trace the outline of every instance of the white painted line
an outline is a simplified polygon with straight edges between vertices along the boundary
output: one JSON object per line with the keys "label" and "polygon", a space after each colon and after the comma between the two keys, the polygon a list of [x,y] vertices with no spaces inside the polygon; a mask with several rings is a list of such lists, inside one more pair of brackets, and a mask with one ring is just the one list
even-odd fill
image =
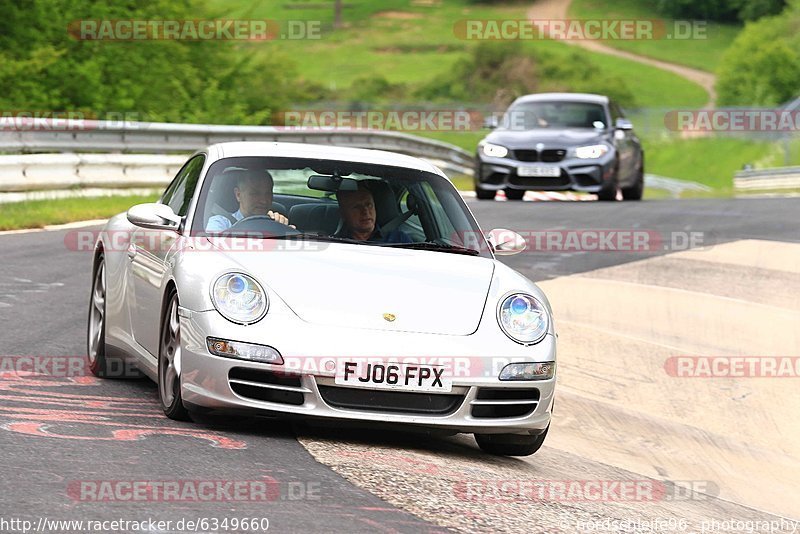
{"label": "white painted line", "polygon": [[80,221],[56,225],[48,225],[43,228],[24,229],[14,230],[0,231],[0,236],[7,235],[21,234],[43,232],[64,230],[65,229],[79,228],[93,226],[104,225],[107,221],[107,219],[97,219],[93,220]]}

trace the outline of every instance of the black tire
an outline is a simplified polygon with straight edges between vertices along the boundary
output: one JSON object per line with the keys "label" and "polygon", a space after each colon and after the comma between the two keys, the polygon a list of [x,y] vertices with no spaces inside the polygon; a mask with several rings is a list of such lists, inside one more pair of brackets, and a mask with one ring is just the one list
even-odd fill
{"label": "black tire", "polygon": [[505,189],[505,195],[508,200],[522,200],[526,192],[525,190]]}
{"label": "black tire", "polygon": [[90,371],[97,377],[106,378],[111,376],[111,370],[106,357],[105,335],[106,331],[106,284],[104,254],[100,253],[96,258],[93,273],[92,290],[90,298],[87,326],[87,354]]}
{"label": "black tire", "polygon": [[475,434],[475,439],[481,450],[489,454],[505,456],[528,456],[534,454],[540,449],[544,442],[549,429],[549,425],[544,432],[538,435],[496,434]]}
{"label": "black tire", "polygon": [[600,189],[597,194],[598,200],[603,201],[617,201],[617,193],[619,190],[617,179],[617,172],[615,171],[613,178],[609,181],[604,183]]}
{"label": "black tire", "polygon": [[622,188],[622,195],[624,200],[631,200],[638,201],[643,198],[644,186],[644,173],[643,168],[640,168],[638,172],[636,183],[632,186],[627,188]]}
{"label": "black tire", "polygon": [[[160,403],[165,415],[170,419],[184,421],[190,420],[189,413],[183,404],[180,385],[180,377],[175,370],[174,363],[174,358],[179,355],[181,349],[180,332],[180,323],[177,315],[178,297],[174,287],[165,300],[166,305],[162,314],[159,343],[158,368],[158,390]],[[172,365],[172,373],[169,372]]]}
{"label": "black tire", "polygon": [[476,186],[475,191],[476,195],[479,200],[494,200],[496,195],[496,191],[483,189]]}

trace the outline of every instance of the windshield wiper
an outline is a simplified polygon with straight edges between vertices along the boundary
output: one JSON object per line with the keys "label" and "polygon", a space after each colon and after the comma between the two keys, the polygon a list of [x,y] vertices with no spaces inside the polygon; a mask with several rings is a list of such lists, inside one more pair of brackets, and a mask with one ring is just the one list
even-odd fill
{"label": "windshield wiper", "polygon": [[436,251],[453,253],[471,255],[480,255],[480,251],[473,249],[455,245],[430,242],[415,242],[411,243],[391,243],[383,244],[382,246]]}

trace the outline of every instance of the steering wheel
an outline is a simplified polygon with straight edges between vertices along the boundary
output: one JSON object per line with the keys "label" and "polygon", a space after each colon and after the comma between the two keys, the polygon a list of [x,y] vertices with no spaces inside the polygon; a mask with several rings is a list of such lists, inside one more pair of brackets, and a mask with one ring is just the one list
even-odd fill
{"label": "steering wheel", "polygon": [[256,215],[241,219],[231,226],[225,233],[234,232],[238,233],[249,232],[283,236],[284,235],[293,235],[301,233],[297,230],[274,220],[270,216],[264,215]]}

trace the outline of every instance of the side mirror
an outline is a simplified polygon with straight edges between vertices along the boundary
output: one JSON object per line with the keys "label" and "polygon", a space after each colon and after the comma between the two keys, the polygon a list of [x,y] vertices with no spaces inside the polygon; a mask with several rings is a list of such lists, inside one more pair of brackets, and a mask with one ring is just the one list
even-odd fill
{"label": "side mirror", "polygon": [[616,121],[615,128],[618,130],[632,130],[633,128],[633,124],[627,119],[622,118],[618,118]]}
{"label": "side mirror", "polygon": [[499,124],[499,120],[497,116],[492,114],[492,115],[487,116],[484,120],[483,124],[484,128],[491,129],[496,129]]}
{"label": "side mirror", "polygon": [[500,228],[492,230],[486,234],[487,239],[496,255],[513,255],[522,252],[527,246],[525,239],[514,231]]}
{"label": "side mirror", "polygon": [[181,217],[173,212],[173,211],[168,205],[156,203],[149,203],[136,205],[130,208],[127,213],[127,218],[130,223],[143,228],[162,230],[170,230],[175,231],[179,228],[181,221]]}

